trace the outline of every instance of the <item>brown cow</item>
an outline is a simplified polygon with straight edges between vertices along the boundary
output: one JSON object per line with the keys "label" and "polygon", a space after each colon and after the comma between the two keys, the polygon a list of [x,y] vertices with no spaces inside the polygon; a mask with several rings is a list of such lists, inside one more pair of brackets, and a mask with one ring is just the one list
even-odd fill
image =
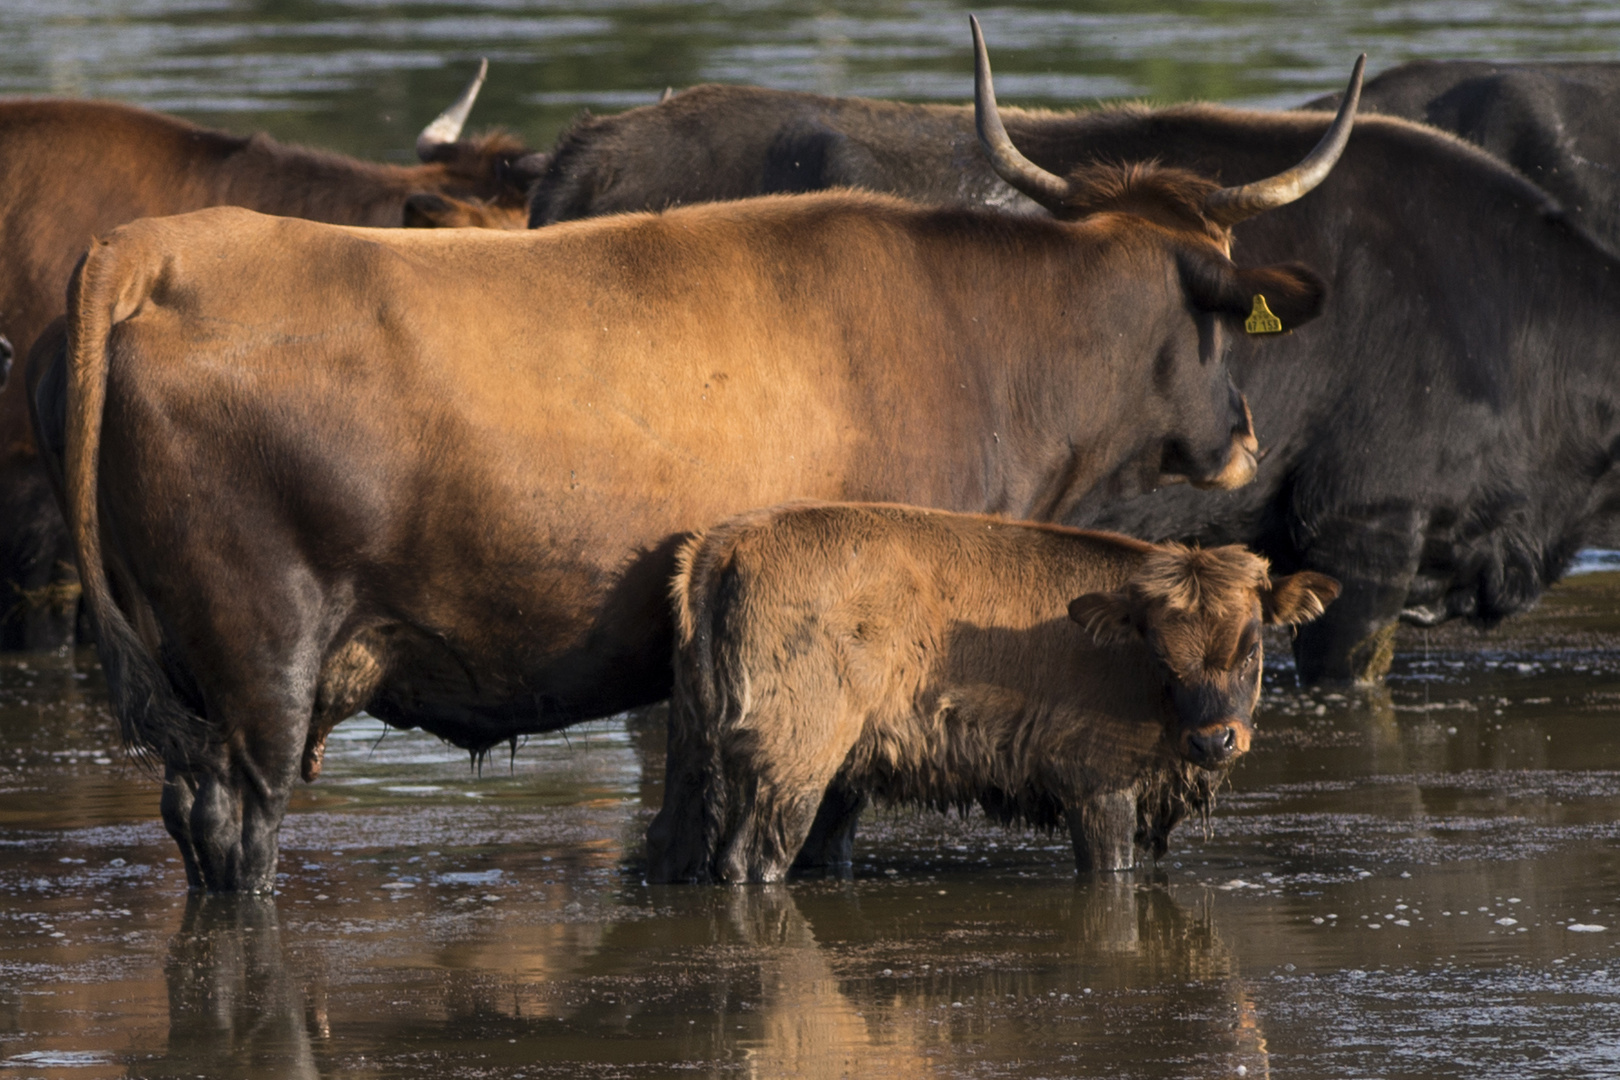
{"label": "brown cow", "polygon": [[683,534],[745,509],[796,497],[905,501],[1050,519],[1102,484],[1138,487],[1174,474],[1221,487],[1254,474],[1253,433],[1221,360],[1225,340],[1262,294],[1286,328],[1314,317],[1322,299],[1317,277],[1294,264],[1239,269],[1226,256],[1227,223],[1268,203],[1249,186],[1231,193],[1193,175],[1139,167],[1078,173],[1070,196],[1091,212],[1078,220],[1024,219],[851,192],[759,199],[600,219],[531,232],[353,229],[222,208],[124,226],[90,250],[71,292],[68,355],[37,382],[41,445],[65,456],[65,497],[111,693],[127,739],[167,762],[164,813],[197,888],[269,889],[276,864],[275,832],[296,776],[313,777],[330,727],[360,709],[474,749],[667,697],[672,636],[664,596]]}
{"label": "brown cow", "polygon": [[[110,102],[47,99],[0,101],[0,329],[16,347],[19,365],[51,319],[61,314],[71,269],[92,239],[127,221],[225,204],[346,225],[402,225],[409,196],[422,191],[488,203],[487,216],[522,215],[528,181],[543,167],[544,155],[530,155],[516,139],[502,133],[461,142],[459,133],[485,74],[484,65],[460,98],[421,133],[416,149],[424,164],[409,167],[379,164],[277,142],[263,135],[245,137],[211,130],[171,117]],[[69,538],[42,472],[27,420],[23,377],[0,395],[0,648],[48,648],[70,639],[77,593]]]}
{"label": "brown cow", "polygon": [[[1204,550],[1143,542],[1118,535],[890,505],[795,504],[743,514],[694,537],[681,550],[672,590],[677,639],[665,800],[648,836],[649,880],[775,881],[781,879],[806,841],[829,786],[941,809],[980,803],[991,817],[1049,827],[1066,818],[1079,870],[1131,869],[1139,848],[1162,855],[1170,829],[1189,811],[1201,811],[1229,765],[1249,748],[1262,668],[1261,623],[1297,625],[1318,616],[1339,591],[1336,581],[1309,571],[1271,581],[1266,561],[1236,545]],[[848,845],[854,817],[825,825]]]}

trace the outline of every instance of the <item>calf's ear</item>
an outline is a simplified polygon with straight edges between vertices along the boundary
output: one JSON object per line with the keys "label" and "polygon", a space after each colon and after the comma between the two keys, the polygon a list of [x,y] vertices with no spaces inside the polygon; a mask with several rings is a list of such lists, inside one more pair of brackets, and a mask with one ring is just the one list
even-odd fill
{"label": "calf's ear", "polygon": [[1292,330],[1321,315],[1327,286],[1315,272],[1296,262],[1261,267],[1239,268],[1214,251],[1183,251],[1179,261],[1183,283],[1193,303],[1198,309],[1246,320],[1255,312],[1255,297],[1263,297],[1267,309],[1280,320],[1283,332]]}
{"label": "calf's ear", "polygon": [[1128,599],[1123,592],[1098,592],[1081,596],[1071,601],[1068,608],[1069,617],[1088,632],[1097,644],[1105,646],[1123,643],[1137,636]]}
{"label": "calf's ear", "polygon": [[1335,579],[1316,572],[1303,571],[1273,580],[1270,590],[1261,592],[1264,617],[1266,623],[1296,625],[1308,622],[1323,614],[1327,605],[1339,595],[1342,586]]}

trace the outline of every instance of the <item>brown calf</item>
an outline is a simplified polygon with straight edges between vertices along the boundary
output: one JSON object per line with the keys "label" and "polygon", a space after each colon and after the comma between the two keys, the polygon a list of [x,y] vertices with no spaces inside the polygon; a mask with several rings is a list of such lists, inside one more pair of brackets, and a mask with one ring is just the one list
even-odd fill
{"label": "brown calf", "polygon": [[648,832],[650,880],[780,880],[802,848],[811,863],[830,834],[847,850],[863,795],[945,809],[979,803],[991,817],[1049,827],[1066,817],[1080,870],[1128,870],[1140,848],[1162,854],[1169,831],[1189,810],[1203,809],[1229,764],[1248,749],[1262,666],[1261,623],[1306,623],[1339,593],[1336,581],[1309,571],[1271,581],[1265,560],[1237,546],[1200,550],[1054,526],[880,504],[797,503],[741,515],[695,537],[681,550],[673,591],[677,643],[665,804]]}

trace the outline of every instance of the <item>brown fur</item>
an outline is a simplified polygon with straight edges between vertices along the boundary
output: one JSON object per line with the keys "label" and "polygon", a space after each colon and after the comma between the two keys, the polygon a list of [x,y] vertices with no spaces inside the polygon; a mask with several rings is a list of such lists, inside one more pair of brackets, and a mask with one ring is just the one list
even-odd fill
{"label": "brown fur", "polygon": [[[1121,869],[1133,865],[1132,849],[1160,850],[1173,823],[1204,806],[1217,780],[1187,760],[1186,736],[1217,723],[1234,728],[1235,753],[1205,764],[1220,773],[1246,748],[1249,718],[1259,693],[1258,622],[1276,588],[1330,599],[1337,587],[1317,576],[1271,583],[1264,560],[1240,548],[1195,549],[1151,545],[1115,535],[889,505],[791,504],[740,516],[696,536],[682,549],[672,590],[677,645],[665,805],[649,831],[649,875],[654,880],[776,880],[794,862],[829,786],[941,809],[979,803],[995,817],[1047,826],[1067,817],[1081,868]],[[1244,637],[1256,646],[1252,656],[1233,647]],[[1071,601],[1081,608],[1073,624],[1063,616]]]}
{"label": "brown fur", "polygon": [[1207,196],[1221,186],[1213,181],[1183,169],[1167,167],[1154,162],[1089,163],[1076,166],[1068,175],[1071,188],[1060,209],[1060,216],[1072,219],[1105,212],[1119,212],[1142,216],[1175,230],[1200,231],[1230,252],[1232,230],[1208,219],[1206,207]]}
{"label": "brown fur", "polygon": [[[145,110],[108,102],[46,99],[0,101],[0,330],[24,358],[49,322],[62,313],[70,272],[93,238],[127,222],[221,205],[241,206],[267,213],[352,225],[400,226],[408,195],[425,191],[457,199],[486,201],[489,222],[525,213],[527,150],[513,135],[499,132],[439,146],[428,163],[406,166],[373,163],[329,152],[280,143],[262,134],[241,137]],[[72,612],[31,630],[27,624],[41,621],[14,604],[21,592],[73,580],[70,542],[51,498],[30,430],[23,378],[13,378],[0,394],[0,641],[31,648],[55,647],[72,626]]]}
{"label": "brown fur", "polygon": [[[260,888],[275,864],[274,824],[301,766],[312,771],[323,730],[356,702],[393,724],[421,726],[472,750],[666,697],[672,632],[663,591],[682,535],[740,510],[795,497],[890,499],[1046,518],[1071,513],[1105,481],[1112,490],[1222,474],[1249,424],[1223,367],[1225,313],[1201,311],[1198,283],[1243,275],[1208,241],[1118,213],[1072,223],[912,205],[891,197],[837,191],[628,215],[531,231],[354,229],[221,208],[125,225],[90,250],[76,284],[65,359],[39,381],[41,445],[64,453],[63,488],[117,709],[129,736],[185,775],[213,777],[208,813],[175,807],[169,824],[209,888]],[[254,805],[245,765],[221,757],[226,733],[240,731],[276,797]],[[162,640],[145,642],[122,622],[149,607]],[[193,838],[214,829],[220,859]]]}

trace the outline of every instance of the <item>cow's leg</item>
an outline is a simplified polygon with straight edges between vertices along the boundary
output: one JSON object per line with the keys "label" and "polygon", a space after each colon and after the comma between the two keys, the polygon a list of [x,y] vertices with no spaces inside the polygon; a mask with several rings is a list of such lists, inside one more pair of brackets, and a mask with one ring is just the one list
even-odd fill
{"label": "cow's leg", "polygon": [[1298,628],[1294,651],[1301,683],[1375,683],[1382,680],[1392,662],[1397,621],[1407,601],[1421,553],[1420,519],[1416,511],[1397,510],[1381,513],[1374,511],[1316,524],[1317,539],[1303,557],[1304,567],[1331,575],[1340,582],[1343,591],[1322,616]]}
{"label": "cow's leg", "polygon": [[187,824],[204,889],[213,892],[273,892],[278,853],[277,834],[293,785],[298,780],[315,699],[314,676],[291,662],[279,674],[235,679],[229,689],[206,694],[210,724],[223,738],[208,748],[191,770],[192,799]]}
{"label": "cow's leg", "polygon": [[834,780],[827,790],[817,811],[808,836],[793,865],[794,870],[847,870],[853,862],[853,846],[859,819],[868,802],[866,793],[842,778]]}
{"label": "cow's leg", "polygon": [[1066,815],[1071,835],[1077,870],[1081,872],[1113,872],[1133,869],[1136,865],[1137,796],[1128,790],[1088,794],[1067,805]]}
{"label": "cow's leg", "polygon": [[183,861],[189,889],[199,891],[206,887],[200,863],[192,840],[190,822],[195,792],[194,783],[188,775],[170,766],[166,766],[160,804],[162,817],[168,831],[179,847]]}

